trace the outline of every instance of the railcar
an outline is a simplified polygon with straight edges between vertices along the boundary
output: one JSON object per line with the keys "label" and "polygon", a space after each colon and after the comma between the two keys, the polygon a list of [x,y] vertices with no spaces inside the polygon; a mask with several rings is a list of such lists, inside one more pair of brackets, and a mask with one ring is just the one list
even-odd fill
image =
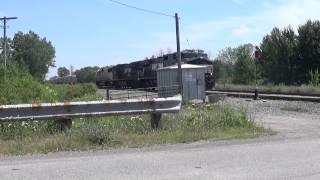
{"label": "railcar", "polygon": [[48,82],[52,84],[75,84],[77,81],[77,79],[75,75],[71,75],[67,76],[59,77],[55,76],[49,79]]}
{"label": "railcar", "polygon": [[[98,88],[104,88],[108,87],[119,88],[139,88],[156,87],[157,85],[156,75],[157,69],[169,66],[176,64],[177,60],[176,53],[170,53],[172,54],[167,54],[160,57],[138,61],[133,62],[129,64],[119,64],[115,66],[109,67],[104,67],[98,70],[96,74],[96,84]],[[182,62],[183,63],[198,65],[206,65],[206,72],[205,76],[206,82],[206,88],[211,89],[214,85],[213,67],[212,62],[208,59],[208,55],[202,50],[186,50],[181,52]]]}

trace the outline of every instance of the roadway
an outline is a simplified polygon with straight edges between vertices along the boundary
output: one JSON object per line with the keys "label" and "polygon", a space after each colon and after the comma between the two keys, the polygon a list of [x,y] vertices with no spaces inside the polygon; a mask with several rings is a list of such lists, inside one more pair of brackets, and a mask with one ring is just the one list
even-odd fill
{"label": "roadway", "polygon": [[[38,155],[18,157],[0,157],[0,179],[107,179],[320,179],[320,111],[320,104],[303,102],[269,101],[254,101],[228,98],[225,103],[230,104],[237,108],[245,107],[250,117],[258,123],[277,132],[277,135],[248,140],[216,141],[204,141],[187,144],[165,145],[136,149],[126,149],[85,152],[64,152],[45,155]],[[295,111],[289,111],[281,110],[285,107],[289,109],[300,108]]]}

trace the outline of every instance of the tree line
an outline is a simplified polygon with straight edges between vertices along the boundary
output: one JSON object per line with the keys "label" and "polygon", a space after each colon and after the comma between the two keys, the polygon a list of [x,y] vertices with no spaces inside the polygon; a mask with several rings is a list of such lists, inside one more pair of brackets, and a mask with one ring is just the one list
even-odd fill
{"label": "tree line", "polygon": [[217,80],[224,83],[249,84],[253,84],[255,79],[255,72],[257,72],[257,79],[262,83],[282,84],[291,85],[311,84],[317,86],[319,85],[320,81],[319,68],[320,70],[320,23],[318,20],[314,21],[308,20],[304,25],[299,26],[296,33],[291,26],[281,29],[275,27],[271,32],[263,38],[260,48],[262,51],[262,55],[261,59],[254,61],[252,57],[254,46],[251,44],[247,44],[234,48],[226,48],[220,51],[214,62],[215,72]]}
{"label": "tree line", "polygon": [[99,68],[98,66],[87,66],[89,67],[79,68],[81,69],[74,71],[76,72],[71,72],[70,70],[65,67],[59,67],[57,71],[58,76],[61,77],[65,76],[74,75],[77,77],[77,82],[80,83],[86,83],[95,82],[96,71],[97,72]]}

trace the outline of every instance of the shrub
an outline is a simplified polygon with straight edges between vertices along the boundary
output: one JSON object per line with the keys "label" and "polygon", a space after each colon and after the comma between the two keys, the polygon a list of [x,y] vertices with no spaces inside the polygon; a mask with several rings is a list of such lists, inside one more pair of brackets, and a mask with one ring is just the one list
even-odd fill
{"label": "shrub", "polygon": [[320,84],[320,74],[317,68],[315,71],[312,71],[312,69],[309,73],[310,79],[309,84],[313,86],[319,86]]}
{"label": "shrub", "polygon": [[73,85],[65,84],[63,85],[50,85],[50,89],[51,88],[58,92],[59,95],[58,100],[60,101],[64,101],[82,98],[84,96],[96,95],[96,88],[94,84],[77,84]]}
{"label": "shrub", "polygon": [[0,104],[28,103],[41,102],[46,102],[44,101],[51,102],[57,100],[58,94],[54,90],[49,87],[42,84],[34,79],[28,72],[24,67],[12,64],[8,64],[6,68],[2,66],[0,68]]}

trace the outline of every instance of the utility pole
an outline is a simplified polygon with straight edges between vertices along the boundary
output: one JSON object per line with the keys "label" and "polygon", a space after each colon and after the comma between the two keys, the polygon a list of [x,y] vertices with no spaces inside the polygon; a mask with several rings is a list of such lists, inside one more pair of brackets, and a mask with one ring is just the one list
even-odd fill
{"label": "utility pole", "polygon": [[180,44],[180,40],[179,25],[179,18],[177,13],[175,13],[176,30],[176,38],[177,50],[177,54],[178,70],[178,77],[180,86],[179,89],[180,94],[183,95],[183,86],[182,77],[181,60]]}
{"label": "utility pole", "polygon": [[262,55],[262,53],[261,49],[257,46],[256,45],[254,53],[255,73],[255,85],[254,96],[254,100],[259,100],[258,84],[257,79],[257,62],[261,59]]}
{"label": "utility pole", "polygon": [[4,58],[4,62],[6,68],[7,60],[7,41],[6,34],[7,22],[8,20],[17,19],[17,17],[8,17],[4,16],[3,18],[0,18],[1,22],[2,20],[4,25],[3,27],[4,31],[3,36],[3,44]]}

